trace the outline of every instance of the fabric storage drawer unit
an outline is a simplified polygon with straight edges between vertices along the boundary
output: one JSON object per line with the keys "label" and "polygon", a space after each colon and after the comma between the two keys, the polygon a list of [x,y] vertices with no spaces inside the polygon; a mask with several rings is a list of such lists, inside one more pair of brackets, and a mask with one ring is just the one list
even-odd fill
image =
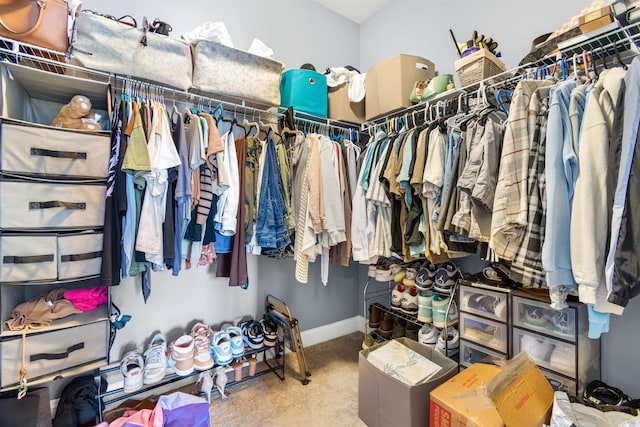
{"label": "fabric storage drawer unit", "polygon": [[291,107],[296,111],[302,112],[326,118],[327,114],[328,90],[326,76],[315,71],[304,69],[286,70],[282,75],[280,90],[281,98],[281,106],[285,108]]}
{"label": "fabric storage drawer unit", "polygon": [[68,280],[98,275],[101,269],[103,234],[95,232],[65,234],[44,234],[40,233],[24,234],[0,234],[0,283]]}
{"label": "fabric storage drawer unit", "polygon": [[6,181],[0,181],[0,229],[8,230],[13,229],[83,228],[102,227],[104,223],[105,195],[106,189],[104,185],[93,184],[48,183],[25,181]]}
{"label": "fabric storage drawer unit", "polygon": [[462,312],[460,314],[460,337],[483,345],[501,352],[507,353],[508,343],[507,338],[508,334],[507,325],[482,318]]}
{"label": "fabric storage drawer unit", "polygon": [[563,339],[576,342],[576,313],[574,308],[569,307],[562,310],[552,310],[547,303],[519,297],[514,295],[513,300],[514,317],[513,324],[519,327],[540,332]]}
{"label": "fabric storage drawer unit", "polygon": [[465,285],[460,287],[460,310],[485,317],[502,322],[507,322],[508,318],[507,312],[508,302],[508,293],[496,292],[485,289]]}
{"label": "fabric storage drawer unit", "polygon": [[0,171],[15,173],[25,173],[30,175],[65,176],[103,179],[107,178],[110,153],[110,137],[106,134],[100,134],[14,124],[3,121],[1,125],[0,152]]}
{"label": "fabric storage drawer unit", "polygon": [[[27,335],[25,346],[27,379],[31,380],[75,367],[93,362],[107,359],[108,326],[105,320],[84,325],[45,333]],[[0,343],[1,384],[3,388],[18,384],[22,350],[22,337],[17,337],[13,339],[6,339]]]}
{"label": "fabric storage drawer unit", "polygon": [[281,62],[227,46],[211,41],[199,41],[191,46],[193,58],[193,87],[198,90],[254,101],[273,106],[280,105],[280,87],[281,77],[284,66]]}
{"label": "fabric storage drawer unit", "polygon": [[501,360],[506,360],[506,356],[504,355],[474,344],[465,340],[460,340],[460,365],[467,367],[475,363],[496,364],[496,361]]}

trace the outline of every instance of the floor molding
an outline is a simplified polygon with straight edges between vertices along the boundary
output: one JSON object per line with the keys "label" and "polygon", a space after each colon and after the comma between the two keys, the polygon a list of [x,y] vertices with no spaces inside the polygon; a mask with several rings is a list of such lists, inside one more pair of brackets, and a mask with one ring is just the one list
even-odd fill
{"label": "floor molding", "polygon": [[364,324],[364,320],[362,316],[355,316],[353,317],[315,328],[307,330],[301,332],[301,336],[303,344],[306,347],[340,337],[350,333],[363,330]]}

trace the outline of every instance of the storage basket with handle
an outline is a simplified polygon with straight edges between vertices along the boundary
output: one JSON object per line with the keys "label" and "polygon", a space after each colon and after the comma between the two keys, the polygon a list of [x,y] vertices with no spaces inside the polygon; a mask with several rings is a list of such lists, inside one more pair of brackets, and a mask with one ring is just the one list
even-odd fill
{"label": "storage basket with handle", "polygon": [[487,78],[498,74],[504,72],[506,68],[504,63],[487,49],[481,49],[455,61],[455,69],[459,78],[461,86],[466,86],[480,81]]}

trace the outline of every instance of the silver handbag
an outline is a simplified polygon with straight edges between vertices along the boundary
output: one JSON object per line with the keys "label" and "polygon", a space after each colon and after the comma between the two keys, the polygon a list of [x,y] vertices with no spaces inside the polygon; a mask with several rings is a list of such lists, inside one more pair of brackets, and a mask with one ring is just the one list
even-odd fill
{"label": "silver handbag", "polygon": [[224,95],[253,101],[274,106],[280,105],[280,86],[281,76],[284,66],[281,62],[256,55],[211,41],[199,41],[192,45],[193,57],[193,87],[201,91]]}
{"label": "silver handbag", "polygon": [[182,90],[190,89],[192,81],[192,60],[189,45],[185,42],[138,28],[88,12],[80,12],[76,20],[74,36],[71,48],[72,59],[84,67],[161,84]]}

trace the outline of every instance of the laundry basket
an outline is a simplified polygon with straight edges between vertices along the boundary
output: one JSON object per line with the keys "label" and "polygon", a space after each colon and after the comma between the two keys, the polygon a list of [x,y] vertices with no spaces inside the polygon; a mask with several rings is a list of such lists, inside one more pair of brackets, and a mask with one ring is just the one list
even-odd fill
{"label": "laundry basket", "polygon": [[455,61],[455,69],[459,78],[461,86],[466,86],[477,82],[505,71],[505,64],[487,49],[480,49],[459,60]]}

